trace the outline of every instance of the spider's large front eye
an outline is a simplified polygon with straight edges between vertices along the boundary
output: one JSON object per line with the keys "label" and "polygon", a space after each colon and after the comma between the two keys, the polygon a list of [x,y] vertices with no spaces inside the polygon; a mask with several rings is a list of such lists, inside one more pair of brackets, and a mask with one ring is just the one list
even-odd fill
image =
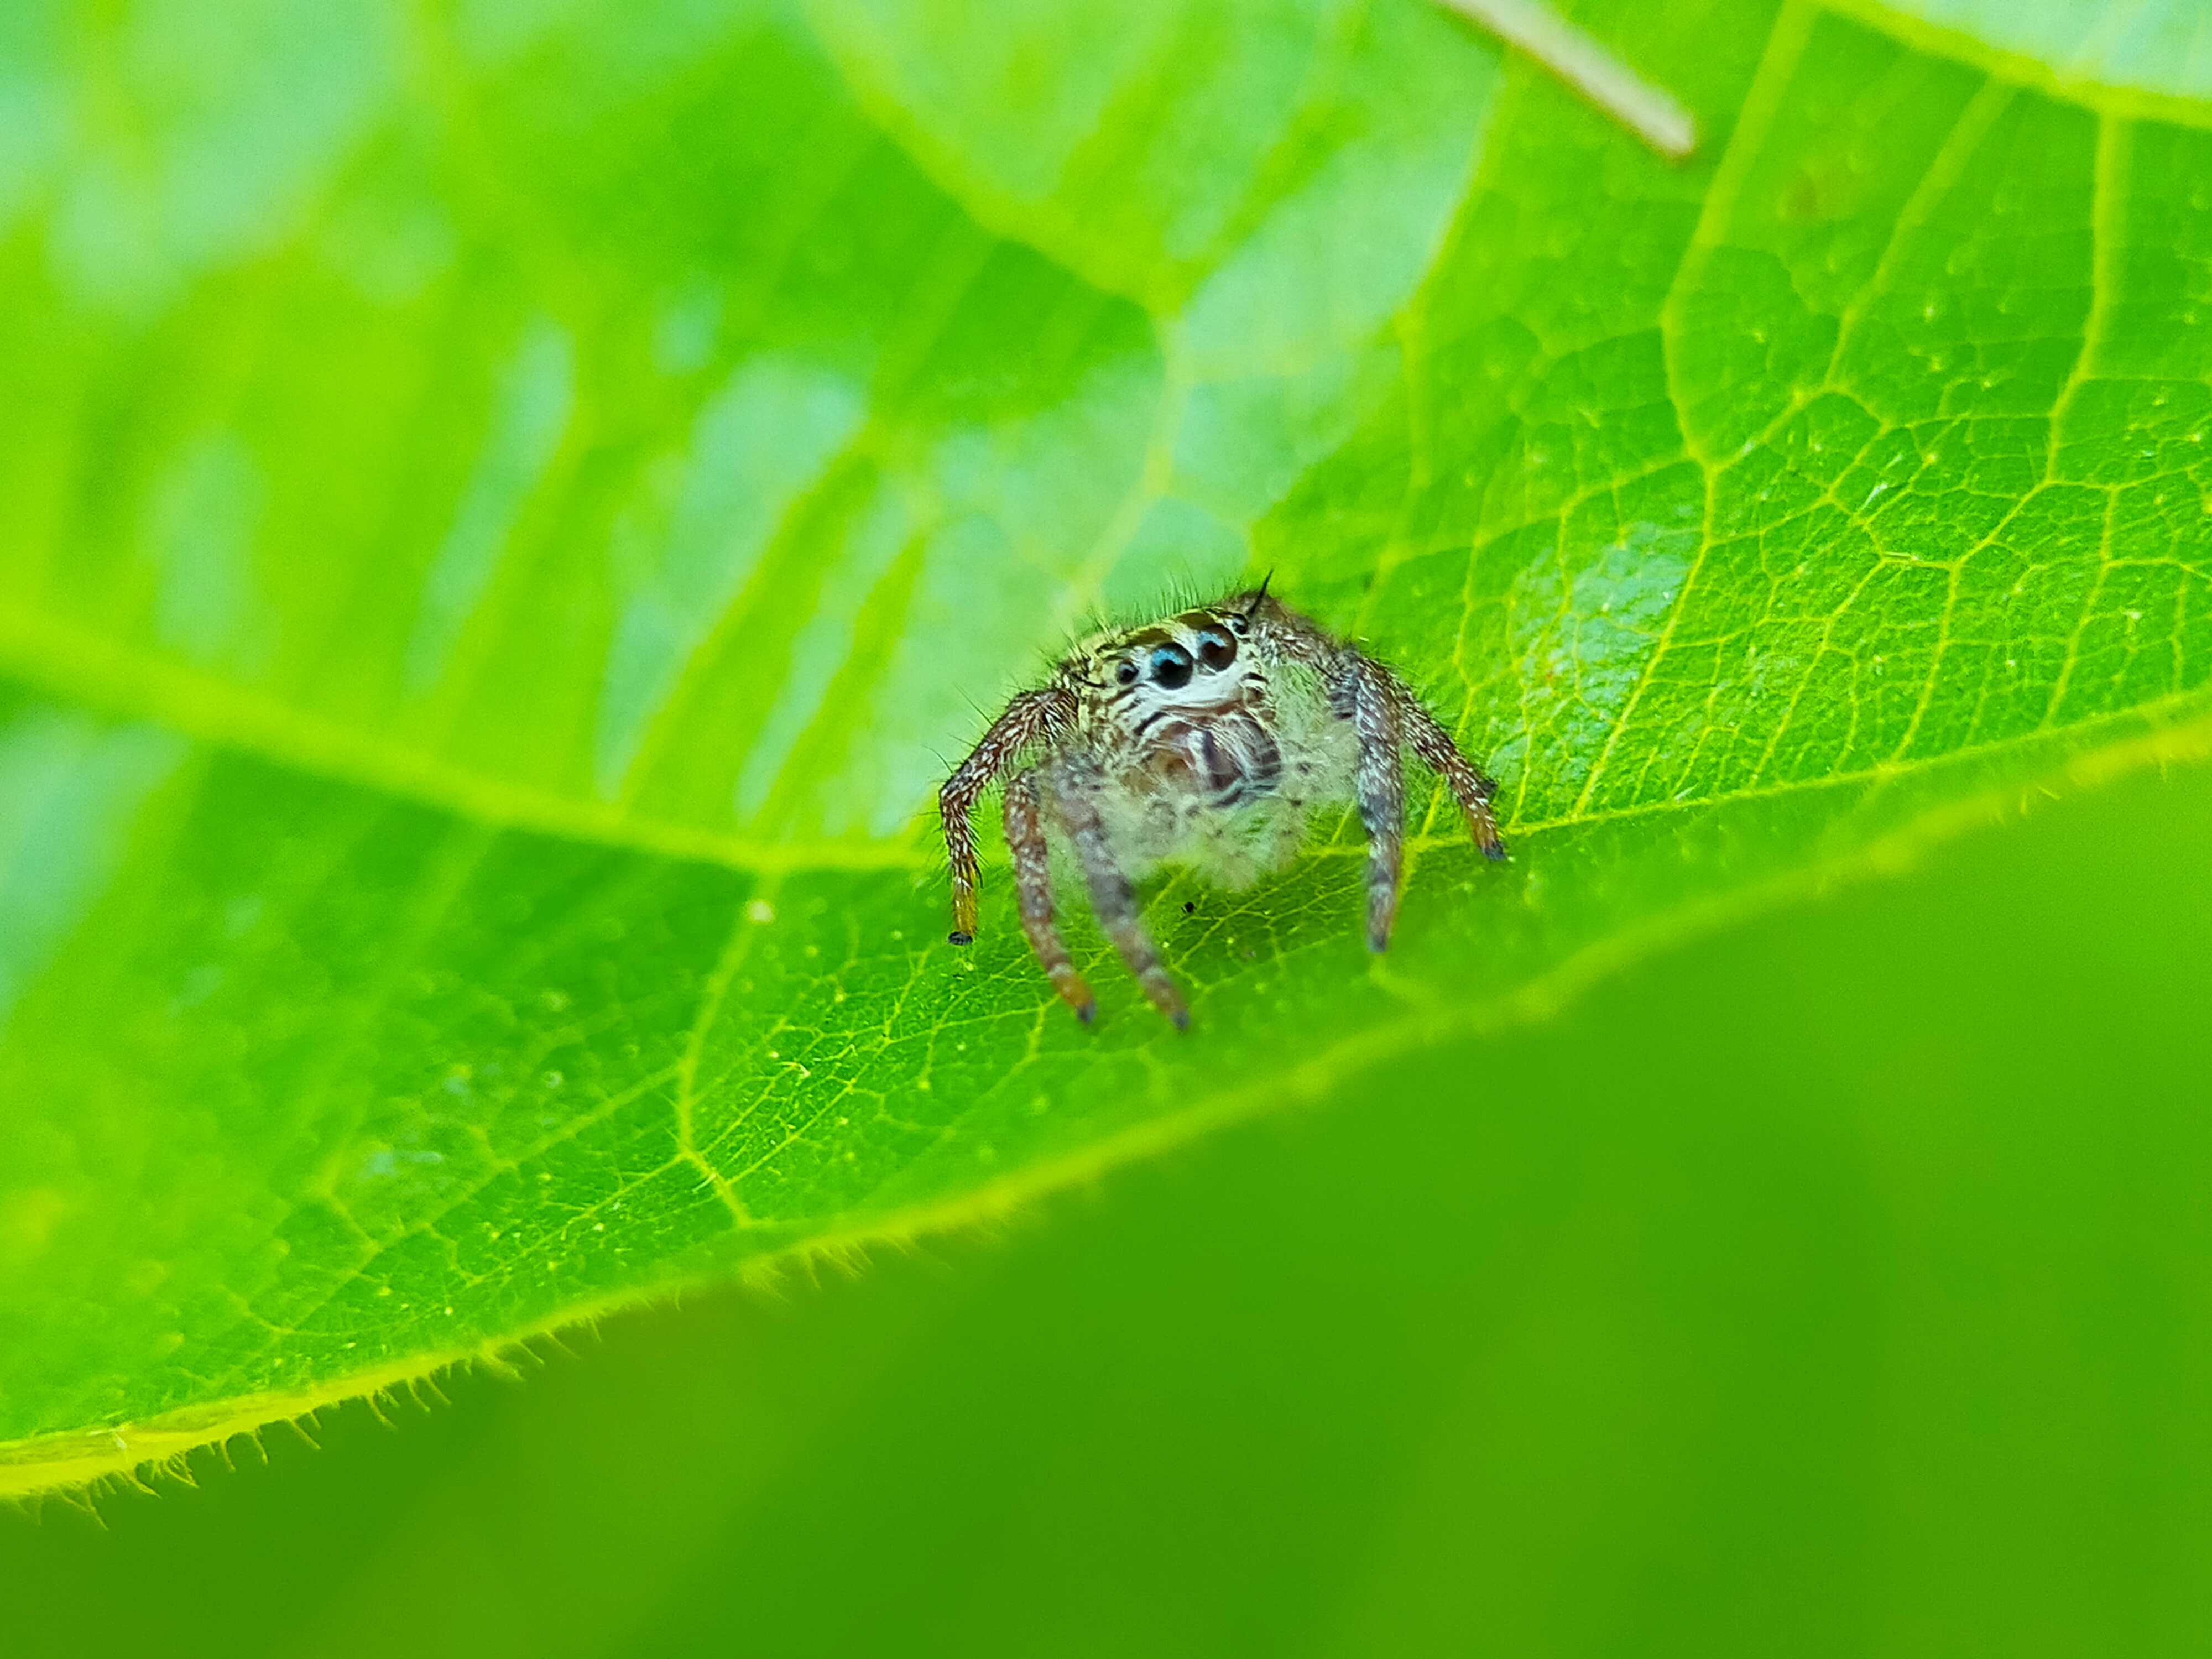
{"label": "spider's large front eye", "polygon": [[1122,685],[1133,684],[1139,676],[1140,671],[1135,662],[1124,659],[1117,665],[1115,674],[1117,683]]}
{"label": "spider's large front eye", "polygon": [[1165,689],[1175,690],[1184,686],[1192,677],[1193,663],[1191,656],[1180,645],[1166,644],[1156,648],[1151,656],[1151,675],[1155,684]]}
{"label": "spider's large front eye", "polygon": [[1207,671],[1218,672],[1236,660],[1237,651],[1236,641],[1227,631],[1218,624],[1211,624],[1200,630],[1196,637],[1198,662]]}

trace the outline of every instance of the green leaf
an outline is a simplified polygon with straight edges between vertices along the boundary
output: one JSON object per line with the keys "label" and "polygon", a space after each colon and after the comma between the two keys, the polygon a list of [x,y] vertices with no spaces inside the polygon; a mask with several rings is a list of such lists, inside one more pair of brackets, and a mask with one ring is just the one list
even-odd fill
{"label": "green leaf", "polygon": [[[441,8],[262,0],[241,7],[13,8],[0,31],[0,1488],[32,1488],[126,1467],[686,1283],[975,1218],[1233,1116],[1319,1097],[1370,1060],[1539,1014],[1617,962],[2016,805],[2030,787],[2203,746],[2212,711],[2212,545],[2203,439],[2212,422],[2212,106],[2097,83],[1896,15],[1717,0],[1697,15],[1597,3],[1581,21],[1698,112],[1705,150],[1670,168],[1528,64],[1419,0],[1326,4],[484,3]],[[1512,864],[1488,866],[1425,792],[1401,934],[1384,959],[1363,949],[1356,825],[1246,893],[1160,884],[1147,917],[1195,1012],[1181,1037],[1146,1010],[1082,917],[1070,929],[1103,1006],[1095,1031],[1068,1019],[1030,960],[994,867],[974,950],[952,951],[928,802],[945,768],[1083,617],[1270,568],[1286,598],[1401,665],[1504,787]]]}
{"label": "green leaf", "polygon": [[[2039,68],[2064,82],[2087,83],[2200,100],[2212,92],[2212,35],[2203,9],[2192,0],[2144,0],[2124,8],[2074,3],[2072,0],[1880,0],[1897,13],[1910,14],[1941,29],[1959,31],[1968,55],[1977,56],[1977,41],[2022,58],[2007,68],[2036,77]],[[2193,119],[2188,111],[2172,113],[2185,122]]]}

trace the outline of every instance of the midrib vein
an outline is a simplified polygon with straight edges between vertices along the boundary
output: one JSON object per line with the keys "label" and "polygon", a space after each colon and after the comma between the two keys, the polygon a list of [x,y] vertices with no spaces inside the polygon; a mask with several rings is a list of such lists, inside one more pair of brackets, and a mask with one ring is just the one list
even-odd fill
{"label": "midrib vein", "polygon": [[[182,665],[149,659],[72,625],[0,608],[0,672],[46,693],[118,718],[154,720],[191,738],[289,768],[309,778],[406,799],[494,830],[531,831],[765,874],[931,869],[941,861],[926,841],[763,842],[693,827],[626,816],[618,810],[477,775],[389,741],[363,735]],[[1507,824],[1509,834],[1522,838],[1746,802],[1754,799],[1894,783],[1923,769],[2069,738],[2088,744],[2138,721],[2159,725],[2201,718],[2212,705],[2202,688],[2181,688],[2162,696],[2076,722],[2051,723],[2002,738],[1861,769],[1695,796],[1647,800]],[[1364,855],[1364,843],[1308,848],[1305,856]],[[1421,850],[1456,838],[1409,837],[1408,850]]]}
{"label": "midrib vein", "polygon": [[699,828],[639,817],[619,809],[475,773],[388,739],[355,731],[175,662],[150,658],[70,624],[0,606],[0,671],[48,694],[117,716],[154,720],[193,738],[269,760],[309,776],[416,800],[490,827],[528,830],[762,872],[908,868],[927,861],[914,846],[898,842],[762,842]]}

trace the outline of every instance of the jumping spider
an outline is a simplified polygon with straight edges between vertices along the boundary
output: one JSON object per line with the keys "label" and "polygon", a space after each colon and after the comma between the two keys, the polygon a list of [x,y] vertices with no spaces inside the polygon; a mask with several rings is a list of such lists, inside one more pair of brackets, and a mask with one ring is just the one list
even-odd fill
{"label": "jumping spider", "polygon": [[1261,587],[1133,629],[1090,638],[1060,663],[1048,685],[1017,696],[943,787],[939,802],[951,867],[956,946],[970,944],[976,927],[977,853],[969,813],[994,779],[1007,771],[1003,814],[1025,933],[1058,993],[1086,1024],[1097,1008],[1054,923],[1048,826],[1055,827],[1072,849],[1100,923],[1152,1001],[1179,1030],[1188,1025],[1188,1008],[1141,926],[1133,883],[1162,861],[1202,864],[1232,885],[1285,863],[1300,843],[1309,808],[1355,800],[1369,835],[1367,933],[1371,951],[1386,948],[1397,907],[1402,846],[1404,744],[1443,779],[1464,812],[1474,840],[1492,860],[1505,856],[1489,803],[1497,786],[1461,755],[1450,737],[1395,673],[1273,598]]}

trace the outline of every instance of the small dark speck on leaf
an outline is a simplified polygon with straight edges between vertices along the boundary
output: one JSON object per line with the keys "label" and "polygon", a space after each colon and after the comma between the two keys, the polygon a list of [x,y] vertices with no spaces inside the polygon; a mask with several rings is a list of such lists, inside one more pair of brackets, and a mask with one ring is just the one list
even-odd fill
{"label": "small dark speck on leaf", "polygon": [[1194,914],[1196,908],[1194,901],[1186,901],[1182,906],[1182,911],[1185,915],[1189,915]]}

